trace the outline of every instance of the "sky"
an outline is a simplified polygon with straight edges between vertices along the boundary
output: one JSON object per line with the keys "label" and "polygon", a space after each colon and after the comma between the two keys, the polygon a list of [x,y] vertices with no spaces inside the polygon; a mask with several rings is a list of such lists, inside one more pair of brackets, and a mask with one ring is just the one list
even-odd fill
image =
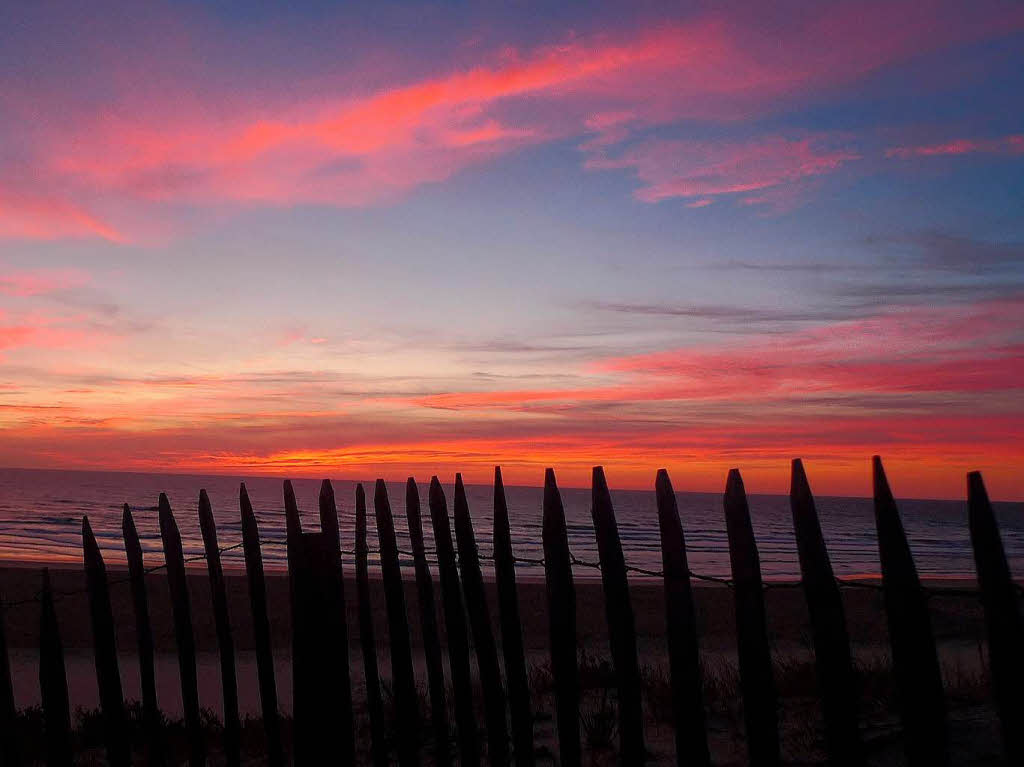
{"label": "sky", "polygon": [[565,485],[587,485],[594,464],[603,464],[613,487],[652,488],[656,468],[667,466],[679,490],[722,490],[727,469],[739,466],[751,492],[786,492],[791,458],[803,457],[816,493],[869,495],[871,454],[882,454],[897,496],[960,498],[968,470],[981,469],[994,499],[1024,498],[1024,4],[998,1],[611,3],[0,3],[0,466],[396,479],[462,471],[469,481],[487,481],[500,463],[507,483],[537,485],[550,465]]}

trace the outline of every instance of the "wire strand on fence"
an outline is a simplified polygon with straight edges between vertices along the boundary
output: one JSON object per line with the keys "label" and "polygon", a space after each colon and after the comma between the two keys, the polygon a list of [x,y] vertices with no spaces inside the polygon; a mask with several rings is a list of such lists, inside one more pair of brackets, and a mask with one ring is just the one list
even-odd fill
{"label": "wire strand on fence", "polygon": [[[941,597],[980,597],[980,591],[975,588],[949,588],[938,586],[921,586],[926,598]],[[835,577],[836,584],[842,588],[864,589],[881,592],[884,588],[881,582],[875,582],[862,579]],[[734,586],[733,581],[728,578],[700,573],[690,570],[688,575],[691,579],[730,588]],[[34,596],[10,601],[0,601],[0,609],[8,610],[30,604],[41,603],[41,592],[37,592]],[[764,591],[803,587],[802,579],[782,581],[766,581],[762,587]],[[626,564],[626,572],[650,578],[665,578],[664,571]],[[575,567],[583,567],[601,571],[601,562],[582,559],[570,553],[571,564]],[[541,567],[546,564],[543,558],[514,556],[514,564]],[[83,588],[67,591],[54,591],[53,596],[55,601],[86,594],[88,589]],[[354,566],[355,548],[340,550],[345,565]],[[427,565],[438,566],[435,547],[426,547]],[[400,564],[411,565],[414,558],[413,551],[398,549],[399,556],[406,558]],[[208,559],[205,552],[184,558],[185,563],[190,564]],[[241,549],[244,544],[240,542],[219,548],[221,554]],[[149,575],[166,569],[166,563],[145,568],[144,573]],[[130,582],[130,576],[110,580],[108,585],[115,586]],[[481,561],[494,562],[494,556],[477,550]],[[1014,584],[1019,597],[1024,597],[1024,584]],[[366,555],[380,554],[379,549],[367,547]],[[261,546],[269,541],[260,540]]]}

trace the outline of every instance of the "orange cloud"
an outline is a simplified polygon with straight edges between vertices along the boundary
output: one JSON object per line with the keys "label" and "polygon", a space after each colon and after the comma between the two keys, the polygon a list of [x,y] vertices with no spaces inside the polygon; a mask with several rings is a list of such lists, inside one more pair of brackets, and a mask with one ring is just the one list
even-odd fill
{"label": "orange cloud", "polygon": [[[661,427],[644,431],[621,429],[612,420],[581,433],[564,424],[550,424],[528,435],[439,436],[407,423],[377,423],[378,437],[359,437],[342,446],[300,446],[286,427],[274,435],[222,423],[138,431],[113,419],[62,426],[59,417],[8,430],[0,449],[0,462],[10,465],[43,465],[76,468],[107,468],[113,465],[129,470],[314,477],[329,476],[366,480],[379,476],[395,480],[410,476],[451,475],[460,470],[470,482],[489,483],[494,464],[502,464],[508,484],[539,485],[545,467],[554,466],[564,486],[587,486],[592,465],[605,464],[614,487],[650,489],[656,468],[668,467],[680,490],[720,491],[728,468],[741,466],[751,492],[786,492],[790,457],[803,456],[814,469],[816,490],[825,494],[870,495],[869,455],[882,451],[901,497],[962,497],[964,472],[982,467],[994,498],[1024,499],[1024,485],[1017,467],[1024,454],[1017,438],[1024,423],[1020,417],[957,415],[943,417],[884,414],[822,419],[789,411],[759,410],[732,420]],[[213,452],[205,448],[215,435],[221,447]],[[451,423],[448,433],[459,432],[459,423]]]}
{"label": "orange cloud", "polygon": [[[0,464],[239,473],[274,473],[297,476],[338,473],[360,478],[463,470],[471,479],[485,481],[494,462],[508,466],[510,481],[535,483],[546,465],[557,466],[566,480],[585,485],[589,466],[602,462],[615,472],[619,486],[648,487],[656,467],[667,464],[687,489],[715,489],[728,467],[740,465],[764,491],[783,490],[789,458],[800,455],[819,464],[821,492],[866,492],[866,456],[880,451],[907,473],[901,492],[922,496],[959,496],[959,474],[971,468],[986,468],[1001,498],[1024,497],[1020,474],[1022,414],[1017,403],[1024,374],[1024,340],[1006,318],[1021,314],[1024,297],[939,308],[920,307],[746,340],[607,358],[560,371],[578,382],[570,387],[541,386],[459,392],[460,376],[448,381],[416,381],[417,388],[433,385],[433,392],[409,394],[409,378],[373,380],[325,369],[239,372],[226,363],[199,374],[156,368],[133,377],[112,377],[107,367],[81,368],[67,355],[41,373],[10,374],[0,410]],[[81,345],[91,338],[71,335],[72,322],[35,317],[0,317],[0,349]]]}

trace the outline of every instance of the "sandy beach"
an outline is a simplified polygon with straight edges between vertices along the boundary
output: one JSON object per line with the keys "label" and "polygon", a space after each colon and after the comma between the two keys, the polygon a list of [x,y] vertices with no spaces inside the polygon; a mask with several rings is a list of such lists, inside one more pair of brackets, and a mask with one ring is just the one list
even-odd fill
{"label": "sandy beach", "polygon": [[[977,764],[998,753],[998,740],[991,708],[984,700],[987,686],[983,664],[984,628],[980,606],[974,594],[942,594],[931,599],[932,620],[950,690],[953,728]],[[820,750],[819,721],[808,619],[801,588],[775,587],[765,591],[769,631],[776,660],[785,747],[799,763]],[[735,666],[735,627],[732,591],[720,585],[694,586],[702,655],[708,677],[709,732],[718,762],[742,761],[743,750]],[[880,592],[851,587],[843,590],[853,650],[865,676],[865,733],[877,764],[899,763],[899,729],[888,672],[887,634]],[[672,736],[666,709],[667,679],[663,593],[659,580],[632,581],[631,589],[641,663],[648,683],[644,698],[649,717],[648,736],[655,753],[670,761]],[[67,594],[56,603],[66,654],[72,705],[89,709],[98,704],[93,663],[87,598],[82,593],[83,573],[73,567],[50,570],[55,591]],[[597,689],[609,683],[607,635],[601,582],[593,577],[576,579],[579,642],[585,689],[589,676],[597,680],[590,691],[584,690],[584,705],[601,705]],[[538,686],[538,744],[553,740],[550,712],[544,713],[547,654],[546,594],[543,581],[529,580],[518,586],[531,677]],[[147,576],[151,617],[157,652],[157,681],[161,708],[171,717],[180,715],[180,698],[170,602],[165,574],[158,572]],[[208,580],[203,570],[193,569],[189,579],[202,704],[217,714],[222,710],[217,649]],[[37,657],[38,605],[31,603],[10,608],[5,617],[17,702],[21,708],[38,704]],[[259,716],[259,701],[245,573],[228,572],[226,580],[239,672],[242,715]],[[289,603],[287,574],[274,572],[266,576],[281,707],[286,715],[291,709]],[[126,699],[139,697],[133,609],[127,584],[114,584],[111,591]],[[7,602],[31,598],[39,588],[40,569],[19,564],[0,568],[0,587]],[[350,666],[358,706],[363,684],[354,580],[346,573]],[[415,582],[406,581],[406,597],[419,683],[425,688]],[[383,609],[374,611],[381,674],[388,678],[387,630]],[[493,583],[488,584],[489,605],[496,636],[500,636]],[[382,582],[373,577],[371,587],[374,604],[384,604]],[[945,589],[970,588],[973,583],[940,583]],[[120,581],[126,573],[112,568],[109,580]]]}
{"label": "sandy beach", "polygon": [[[694,583],[699,631],[703,648],[711,652],[730,652],[735,642],[734,606],[731,592],[722,586]],[[969,593],[962,596],[941,595],[931,601],[933,625],[939,641],[977,641],[984,638],[983,614],[976,597]],[[777,645],[805,645],[809,626],[802,590],[791,587],[769,588],[765,594],[770,636]],[[665,633],[663,592],[659,579],[638,579],[630,582],[638,638],[643,652],[657,653]],[[851,639],[855,644],[874,645],[887,641],[881,594],[871,589],[850,588],[843,590]],[[599,578],[575,578],[580,647],[598,652],[607,639],[602,588]],[[547,649],[546,587],[541,579],[520,580],[518,586],[524,637],[527,648],[539,652]],[[205,571],[191,567],[188,575],[197,650],[214,652],[217,648],[208,580]],[[157,650],[174,651],[170,597],[165,574],[158,572],[147,575],[150,614]],[[243,651],[254,649],[245,572],[226,571],[226,586],[236,649]],[[56,608],[66,649],[91,647],[88,605],[84,593],[57,599]],[[128,583],[114,583],[127,577],[126,571],[110,568],[108,574],[119,649],[130,652],[135,646],[134,614]],[[284,650],[290,646],[290,612],[287,574],[274,572],[266,576],[274,648]],[[40,567],[20,563],[16,566],[0,566],[0,593],[6,603],[34,598],[41,585]],[[5,616],[8,644],[13,648],[33,647],[38,639],[38,604],[24,604],[10,609]],[[50,570],[54,590],[65,594],[84,590],[84,573],[72,566]],[[346,571],[346,602],[351,643],[358,645],[357,601],[353,574]],[[406,595],[413,645],[421,644],[415,582],[406,579]],[[384,604],[383,586],[371,572],[371,593],[374,604]],[[376,610],[376,638],[385,640],[387,629],[383,610]],[[489,609],[497,633],[496,597],[493,582],[488,582]],[[972,581],[935,582],[946,589],[973,589]],[[440,604],[440,588],[435,581],[436,601]]]}

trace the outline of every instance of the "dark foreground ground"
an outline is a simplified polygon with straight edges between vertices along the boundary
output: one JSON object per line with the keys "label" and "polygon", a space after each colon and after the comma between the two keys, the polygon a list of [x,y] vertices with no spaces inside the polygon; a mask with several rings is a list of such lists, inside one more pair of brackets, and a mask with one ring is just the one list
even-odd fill
{"label": "dark foreground ground", "polygon": [[[944,671],[955,765],[1001,765],[998,724],[991,706],[981,607],[973,594],[933,596],[930,605]],[[778,691],[784,758],[788,764],[819,764],[824,760],[818,692],[802,590],[773,587],[765,595]],[[903,764],[900,726],[888,654],[888,642],[880,593],[864,589],[844,590],[849,628],[860,673],[862,731],[872,765]],[[696,587],[697,613],[704,667],[709,739],[716,765],[746,764],[736,659],[732,592],[720,586]],[[608,656],[604,603],[599,580],[577,580],[578,632],[583,699],[581,722],[587,764],[616,764],[615,691]],[[674,764],[672,713],[664,634],[664,605],[660,582],[640,580],[631,585],[643,674],[647,740],[653,763]],[[82,764],[103,764],[87,600],[81,593],[58,599],[57,612],[65,648]],[[540,764],[552,764],[557,747],[547,649],[546,595],[543,582],[524,582],[519,591],[535,713],[535,736]],[[42,757],[43,737],[38,707],[38,605],[29,603],[8,609],[5,622],[26,753]],[[239,686],[248,763],[261,764],[262,735],[247,587],[243,574],[227,575],[230,610],[239,665]],[[181,708],[169,597],[165,575],[149,575],[150,610],[157,650],[158,696],[167,716],[167,748],[184,760]],[[189,578],[200,673],[200,693],[209,729],[208,738],[216,765],[222,707],[215,633],[206,572],[197,569]],[[288,582],[283,574],[267,575],[279,693],[288,735],[291,692]],[[125,696],[130,700],[139,697],[133,610],[127,584],[111,586]],[[369,732],[364,710],[365,691],[357,625],[354,581],[346,584],[351,665],[361,747],[368,748]],[[34,596],[40,584],[38,568],[0,566],[0,592],[8,603]],[[406,597],[423,706],[424,744],[430,739],[415,583],[407,582]],[[389,665],[383,590],[378,580],[371,583],[379,661],[387,705]],[[84,585],[80,570],[51,571],[57,592],[78,592]],[[496,597],[490,589],[489,605],[497,637]],[[444,643],[443,618],[437,617]],[[111,581],[124,575],[111,570]]]}

